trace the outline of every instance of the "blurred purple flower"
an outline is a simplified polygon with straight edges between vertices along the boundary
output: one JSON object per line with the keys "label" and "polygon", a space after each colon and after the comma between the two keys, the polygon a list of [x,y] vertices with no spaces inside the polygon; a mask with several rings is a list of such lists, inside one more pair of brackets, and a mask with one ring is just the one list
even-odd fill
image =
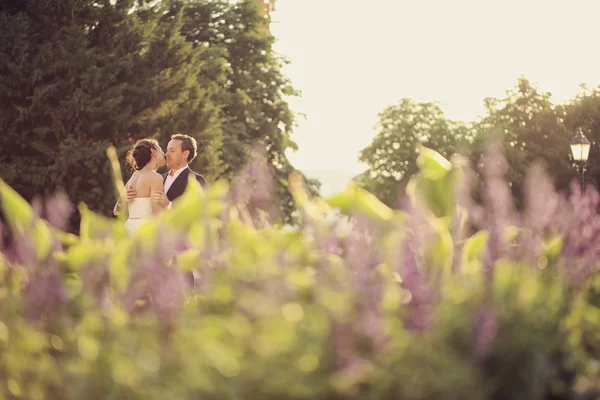
{"label": "blurred purple flower", "polygon": [[404,240],[396,246],[396,250],[392,262],[396,263],[392,266],[400,275],[402,279],[402,287],[410,293],[410,300],[407,305],[409,315],[406,323],[409,330],[419,334],[428,330],[432,324],[431,308],[434,296],[433,289],[428,283],[428,277],[420,271],[417,258],[419,253],[427,242],[428,238],[428,227],[421,209],[407,200],[405,203],[405,210],[408,215],[408,223]]}
{"label": "blurred purple flower", "polygon": [[598,272],[598,262],[600,258],[600,217],[597,211],[600,204],[600,196],[597,190],[591,187],[586,189],[585,193],[581,193],[578,183],[573,183],[571,196],[567,199],[563,199],[554,218],[554,226],[563,237],[563,246],[560,256],[561,264],[569,279],[569,283],[575,286],[579,286],[585,282],[588,277]]}
{"label": "blurred purple flower", "polygon": [[57,193],[46,201],[45,208],[45,217],[50,224],[61,230],[66,230],[69,223],[69,219],[75,210],[75,208],[65,193],[61,191]]}
{"label": "blurred purple flower", "polygon": [[368,380],[371,374],[372,369],[372,363],[362,358],[355,357],[348,362],[341,370],[341,373],[348,382],[351,382],[351,386],[356,390],[360,392],[360,385]]}
{"label": "blurred purple flower", "polygon": [[173,321],[183,301],[186,290],[189,286],[185,274],[174,267],[162,264],[155,263],[150,265],[145,270],[147,275],[145,278],[148,283],[147,291],[150,298],[153,310],[164,320],[169,322]]}
{"label": "blurred purple flower", "polygon": [[0,253],[4,253],[5,249],[5,243],[8,239],[8,230],[7,230],[5,225],[0,221]]}
{"label": "blurred purple flower", "polygon": [[361,335],[367,339],[376,353],[383,351],[383,347],[386,340],[381,313],[381,303],[383,295],[383,286],[382,277],[376,269],[383,259],[373,232],[364,221],[355,223],[355,228],[342,242],[345,249],[344,259],[349,271],[353,290],[357,295],[357,315],[361,331]]}
{"label": "blurred purple flower", "polygon": [[503,153],[503,147],[497,144],[492,144],[486,150],[482,158],[482,173],[484,178],[482,195],[484,207],[484,218],[483,223],[485,228],[489,229],[489,237],[487,245],[487,258],[484,264],[484,271],[488,281],[492,279],[494,263],[499,259],[507,255],[508,247],[505,238],[505,229],[510,225],[516,223],[516,217],[514,210],[510,188],[504,177],[508,169],[508,165]]}
{"label": "blurred purple flower", "polygon": [[246,165],[239,170],[233,180],[230,190],[230,199],[233,205],[248,212],[252,220],[259,223],[270,221],[280,217],[279,208],[276,202],[276,194],[275,175],[273,171],[273,167],[269,162],[265,146],[259,143],[254,146],[249,160]]}
{"label": "blurred purple flower", "polygon": [[552,221],[554,217],[561,199],[555,190],[551,180],[541,164],[535,163],[528,171],[524,183],[525,207],[526,207],[524,215],[525,219],[524,224],[530,229],[540,232],[548,227]]}
{"label": "blurred purple flower", "polygon": [[69,219],[75,210],[75,208],[67,196],[62,190],[45,199],[39,196],[35,196],[31,202],[31,206],[37,218],[44,218],[53,226],[63,231],[67,229],[69,223]]}
{"label": "blurred purple flower", "polygon": [[35,216],[38,218],[43,218],[44,216],[44,211],[43,202],[42,198],[38,195],[36,195],[31,202],[31,207],[33,211]]}
{"label": "blurred purple flower", "polygon": [[352,364],[352,361],[357,358],[356,340],[351,323],[342,323],[338,321],[333,321],[331,333],[332,344],[338,368],[342,369],[347,367]]}
{"label": "blurred purple flower", "polygon": [[489,352],[496,340],[498,331],[497,320],[497,316],[495,310],[489,306],[483,305],[476,313],[473,321],[475,333],[474,348],[475,356],[480,357],[484,356]]}
{"label": "blurred purple flower", "polygon": [[26,310],[26,315],[29,319],[38,320],[44,317],[47,317],[58,311],[63,305],[67,303],[68,299],[64,285],[64,279],[60,272],[59,266],[54,262],[46,265],[42,268],[38,268],[29,276],[28,281],[23,291],[23,295],[26,300],[27,307]]}
{"label": "blurred purple flower", "polygon": [[344,252],[342,242],[339,238],[333,235],[329,235],[322,238],[319,242],[322,250],[324,254],[329,254],[338,256],[342,257]]}
{"label": "blurred purple flower", "polygon": [[36,260],[36,252],[35,247],[31,239],[17,233],[13,233],[9,245],[5,250],[5,254],[8,261],[15,266],[21,266],[29,270],[35,266]]}
{"label": "blurred purple flower", "polygon": [[106,295],[107,295],[110,283],[110,279],[107,260],[103,260],[95,259],[87,265],[81,270],[81,278],[85,292],[91,295],[97,300],[99,305],[103,302]]}
{"label": "blurred purple flower", "polygon": [[524,184],[524,197],[525,209],[522,216],[522,229],[518,241],[518,257],[526,261],[531,265],[535,266],[542,252],[543,237],[550,227],[557,212],[561,200],[560,196],[556,192],[550,179],[543,168],[541,164],[534,164],[529,170],[526,176]]}
{"label": "blurred purple flower", "polygon": [[125,307],[132,315],[140,311],[139,300],[149,302],[145,305],[153,310],[166,325],[171,326],[174,322],[186,293],[191,287],[190,274],[178,269],[175,264],[176,251],[187,249],[189,245],[179,237],[166,229],[159,229],[159,234],[156,240],[156,245],[151,249],[145,245],[138,242],[131,253],[129,260],[132,271],[128,287],[122,295],[122,300]]}

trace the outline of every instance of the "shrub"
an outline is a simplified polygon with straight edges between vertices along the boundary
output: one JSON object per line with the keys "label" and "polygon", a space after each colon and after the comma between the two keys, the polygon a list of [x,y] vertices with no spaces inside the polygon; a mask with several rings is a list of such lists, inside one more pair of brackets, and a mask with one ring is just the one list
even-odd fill
{"label": "shrub", "polygon": [[[600,220],[595,210],[600,199],[595,191],[575,192],[569,198],[555,192],[539,167],[530,170],[523,212],[512,209],[509,190],[502,178],[506,163],[500,153],[491,149],[482,161],[482,205],[471,201],[473,174],[460,158],[449,161],[423,147],[419,157],[420,171],[409,184],[404,209],[391,210],[371,195],[355,186],[327,200],[311,199],[296,175],[289,182],[300,214],[300,226],[289,230],[269,223],[268,213],[261,213],[264,194],[232,188],[219,181],[205,192],[192,180],[184,196],[172,207],[128,237],[122,219],[106,219],[79,205],[82,218],[79,237],[61,232],[61,218],[68,217],[66,200],[58,199],[43,219],[4,182],[0,193],[9,233],[0,258],[0,377],[5,398],[54,399],[364,399],[573,399],[581,385],[595,386],[593,367],[599,351],[600,300],[596,273],[600,238]],[[258,167],[235,182],[249,188],[264,177]],[[339,219],[323,218],[334,208],[341,212]],[[193,287],[188,279],[191,269],[198,277]]]}

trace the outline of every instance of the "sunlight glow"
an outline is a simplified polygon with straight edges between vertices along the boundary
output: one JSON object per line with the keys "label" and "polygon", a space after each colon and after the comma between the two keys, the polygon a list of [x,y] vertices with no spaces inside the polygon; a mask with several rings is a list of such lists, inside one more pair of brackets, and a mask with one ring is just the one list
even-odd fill
{"label": "sunlight glow", "polygon": [[395,0],[371,0],[364,2],[341,0],[279,0],[271,17],[281,22],[270,26],[277,40],[274,48],[292,62],[283,69],[296,88],[302,91],[302,98],[289,100],[295,111],[306,113],[307,119],[300,119],[292,139],[299,144],[299,152],[288,154],[295,166],[303,170],[331,170],[355,173],[364,170],[357,160],[357,153],[372,140],[378,112],[406,96],[421,101],[440,101],[447,116],[454,119],[472,120],[482,113],[484,97],[500,97],[515,85],[520,74],[540,85],[541,90],[551,92],[553,102],[562,102],[577,95],[582,81],[593,87],[600,82],[600,54],[594,50],[597,46],[597,29],[596,16],[600,14],[600,2],[575,0],[569,3],[534,0],[493,2],[476,0],[425,0],[421,1]]}

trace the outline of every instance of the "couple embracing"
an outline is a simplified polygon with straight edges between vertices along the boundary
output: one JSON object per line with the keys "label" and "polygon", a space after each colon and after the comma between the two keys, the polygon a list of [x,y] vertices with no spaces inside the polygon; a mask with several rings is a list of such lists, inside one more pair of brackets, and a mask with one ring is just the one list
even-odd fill
{"label": "couple embracing", "polygon": [[[128,206],[128,219],[126,223],[126,229],[131,234],[147,219],[160,212],[171,207],[172,202],[184,193],[191,173],[202,186],[206,186],[205,178],[190,169],[189,165],[197,155],[197,141],[188,135],[178,134],[172,136],[167,146],[166,155],[156,140],[152,139],[142,139],[136,142],[127,159],[129,165],[133,168],[134,172],[126,185]],[[161,175],[155,171],[166,164],[170,171]],[[121,206],[118,201],[112,211],[116,216],[120,213]]]}

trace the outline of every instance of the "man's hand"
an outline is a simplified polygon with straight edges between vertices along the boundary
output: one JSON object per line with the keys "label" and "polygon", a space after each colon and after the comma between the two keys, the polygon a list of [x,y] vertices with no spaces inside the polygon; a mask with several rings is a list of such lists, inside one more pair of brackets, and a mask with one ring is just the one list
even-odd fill
{"label": "man's hand", "polygon": [[165,208],[167,208],[170,202],[163,191],[153,191],[151,194],[151,200],[155,202],[160,204]]}
{"label": "man's hand", "polygon": [[132,186],[131,186],[127,188],[127,192],[126,193],[128,202],[129,201],[131,201],[137,197],[137,193],[134,187]]}

